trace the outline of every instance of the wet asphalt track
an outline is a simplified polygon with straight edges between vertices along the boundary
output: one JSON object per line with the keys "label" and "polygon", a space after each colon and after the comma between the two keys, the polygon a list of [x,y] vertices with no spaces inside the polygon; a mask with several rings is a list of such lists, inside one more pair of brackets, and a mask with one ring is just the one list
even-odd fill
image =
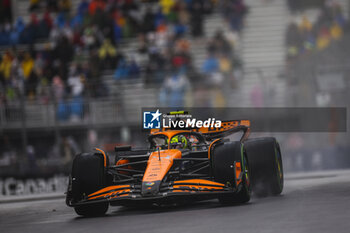
{"label": "wet asphalt track", "polygon": [[66,207],[63,200],[55,200],[15,203],[0,204],[0,233],[22,232],[45,233],[66,232],[83,233],[96,232],[126,232],[130,233],[147,232],[153,233],[190,232],[212,232],[267,233],[301,232],[310,233],[350,233],[350,171],[332,171],[334,172],[306,174],[288,176],[285,185],[285,189],[282,196],[258,199],[254,198],[250,203],[244,205],[224,207],[219,205],[215,200],[202,202],[181,207],[142,209],[133,209],[122,207],[113,207],[109,209],[107,216],[95,218],[84,218],[78,217],[71,208]]}

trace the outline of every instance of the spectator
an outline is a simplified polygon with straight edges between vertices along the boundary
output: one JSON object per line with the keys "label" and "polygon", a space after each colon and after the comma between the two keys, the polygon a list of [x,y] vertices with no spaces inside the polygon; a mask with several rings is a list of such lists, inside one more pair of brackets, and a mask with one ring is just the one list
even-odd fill
{"label": "spectator", "polygon": [[323,50],[328,47],[331,41],[331,36],[329,31],[328,28],[324,27],[320,30],[320,31],[317,38],[317,49],[319,50]]}
{"label": "spectator", "polygon": [[163,14],[166,15],[170,14],[170,13],[172,9],[175,4],[175,1],[173,0],[160,0],[160,3],[159,3],[161,7],[162,11]]}
{"label": "spectator", "polygon": [[162,104],[163,105],[169,107],[183,107],[185,103],[185,98],[186,94],[190,87],[190,84],[188,79],[184,73],[179,70],[175,70],[175,72],[170,76],[166,78],[162,86],[162,89],[160,93],[160,100]]}
{"label": "spectator", "polygon": [[312,23],[311,23],[306,15],[305,14],[302,18],[302,20],[299,26],[299,28],[301,31],[302,32],[310,32],[312,28]]}
{"label": "spectator", "polygon": [[71,90],[71,94],[73,97],[77,97],[82,96],[83,90],[84,90],[84,86],[82,80],[83,77],[81,75],[75,66],[70,70],[71,74],[67,81],[67,83]]}
{"label": "spectator", "polygon": [[37,91],[36,96],[37,94],[38,102],[41,104],[48,104],[51,98],[50,97],[50,90],[49,83],[47,78],[42,76],[40,80],[39,81],[38,88],[37,86]]}
{"label": "spectator", "polygon": [[174,33],[176,38],[180,38],[184,36],[187,30],[187,27],[178,20],[175,20],[174,29]]}
{"label": "spectator", "polygon": [[221,55],[219,59],[219,71],[224,74],[224,76],[228,77],[228,75],[229,77],[232,71],[232,66],[231,62],[227,56],[225,55]]}
{"label": "spectator", "polygon": [[11,4],[11,0],[2,0],[0,3],[0,24],[6,22],[11,22],[12,20],[12,13]]}
{"label": "spectator", "polygon": [[177,13],[178,17],[177,18],[182,25],[188,25],[190,21],[190,13],[187,9],[187,6],[185,2],[178,2],[178,15]]}
{"label": "spectator", "polygon": [[126,61],[126,59],[121,59],[117,68],[115,72],[114,77],[116,80],[128,78],[138,78],[140,73],[140,69],[135,60],[131,60],[130,62]]}
{"label": "spectator", "polygon": [[300,48],[302,43],[302,38],[300,32],[296,23],[295,22],[291,22],[288,27],[286,35],[286,44],[288,48],[287,54],[288,60],[289,60],[297,56],[298,52],[298,48]]}
{"label": "spectator", "polygon": [[148,7],[146,10],[146,13],[144,15],[142,22],[143,22],[142,27],[141,27],[143,31],[141,32],[146,33],[148,33],[155,30],[155,16],[152,11],[151,8]]}
{"label": "spectator", "polygon": [[71,0],[60,0],[59,3],[59,9],[64,12],[67,12],[71,10],[71,4],[72,6]]}
{"label": "spectator", "polygon": [[209,54],[205,61],[204,62],[201,68],[201,72],[205,74],[209,74],[217,72],[219,68],[219,64],[218,60],[214,54]]}
{"label": "spectator", "polygon": [[60,38],[56,47],[54,53],[59,62],[61,71],[61,77],[65,80],[67,79],[67,75],[68,69],[67,71],[68,63],[72,60],[74,52],[73,47],[67,38],[63,36],[63,37]]}
{"label": "spectator", "polygon": [[83,49],[84,43],[81,36],[80,32],[78,28],[75,28],[74,32],[73,30],[72,38],[72,42],[76,49],[76,53],[78,53],[78,50],[79,52],[82,47]]}
{"label": "spectator", "polygon": [[89,6],[89,2],[86,0],[81,0],[81,1],[78,6],[77,10],[77,14],[80,15],[82,15],[86,13],[87,11],[88,13]]}
{"label": "spectator", "polygon": [[194,1],[193,6],[191,10],[191,28],[192,36],[195,37],[199,37],[203,35],[203,10],[200,3],[198,1]]}
{"label": "spectator", "polygon": [[64,12],[60,12],[60,14],[59,12],[55,20],[55,23],[57,27],[62,28],[66,25],[67,22],[65,13]]}
{"label": "spectator", "polygon": [[90,15],[94,15],[98,9],[104,10],[106,6],[105,2],[102,0],[91,0],[91,1],[89,5],[89,13]]}
{"label": "spectator", "polygon": [[26,26],[20,36],[20,43],[29,44],[33,43],[36,40],[37,36],[38,22],[36,14],[32,14],[31,17],[30,23]]}
{"label": "spectator", "polygon": [[34,61],[29,53],[28,52],[24,54],[23,60],[21,64],[22,71],[25,82],[26,90],[26,95],[32,99],[34,98],[36,91],[37,79],[36,75],[33,71],[34,67]]}
{"label": "spectator", "polygon": [[67,38],[67,39],[69,42],[70,44],[73,40],[73,35],[74,37],[72,29],[67,22],[63,28],[62,28],[61,32],[63,37]]}
{"label": "spectator", "polygon": [[96,32],[95,28],[91,27],[86,27],[83,34],[82,39],[84,45],[86,49],[90,50],[95,48],[97,46],[98,42],[95,32]]}
{"label": "spectator", "polygon": [[330,30],[330,34],[332,38],[332,39],[337,40],[339,40],[343,35],[343,31],[339,24],[335,22],[334,22],[331,27]]}
{"label": "spectator", "polygon": [[140,72],[140,68],[134,59],[133,58],[130,62],[129,67],[128,76],[131,78],[139,78]]}
{"label": "spectator", "polygon": [[84,86],[83,81],[84,77],[79,73],[79,69],[76,68],[78,67],[73,67],[73,69],[71,69],[71,74],[67,81],[69,88],[70,86],[72,99],[70,103],[70,120],[73,121],[77,121],[83,117],[83,100],[82,95],[84,90]]}
{"label": "spectator", "polygon": [[53,25],[53,21],[49,12],[47,11],[46,11],[43,16],[43,19],[42,20],[44,24],[45,24],[48,29],[51,29]]}
{"label": "spectator", "polygon": [[54,98],[56,102],[59,102],[63,100],[64,95],[64,91],[65,87],[64,84],[62,80],[59,76],[55,76],[53,79],[53,83],[52,88]]}
{"label": "spectator", "polygon": [[6,82],[10,79],[11,71],[12,61],[13,59],[10,53],[9,52],[5,52],[3,56],[0,65],[0,71],[1,75],[4,79],[5,83]]}
{"label": "spectator", "polygon": [[128,75],[128,67],[126,62],[123,58],[119,63],[114,75],[114,78],[118,80],[119,79],[123,79],[127,77]]}
{"label": "spectator", "polygon": [[113,31],[114,35],[113,33],[114,37],[114,41],[116,44],[119,43],[123,36],[122,28],[118,23],[114,23]]}
{"label": "spectator", "polygon": [[56,0],[46,0],[46,5],[48,10],[51,11],[56,12],[58,9],[58,3],[57,5],[58,1]]}
{"label": "spectator", "polygon": [[40,6],[39,7],[40,1],[41,0],[30,0],[30,2],[29,11],[33,11],[38,9]]}
{"label": "spectator", "polygon": [[51,27],[52,29],[53,22],[51,17],[49,13],[50,12],[45,12],[43,17],[41,21],[39,23],[38,27],[37,38],[48,38],[50,33]]}
{"label": "spectator", "polygon": [[22,17],[18,17],[15,24],[15,28],[19,34],[20,33],[24,30],[25,27]]}
{"label": "spectator", "polygon": [[79,13],[75,15],[72,19],[70,23],[70,27],[74,29],[77,29],[83,26],[84,22],[84,13]]}
{"label": "spectator", "polygon": [[220,30],[218,30],[215,34],[214,38],[210,41],[208,47],[208,51],[211,53],[220,53],[225,54],[230,57],[233,52],[231,46],[224,36],[222,31]]}
{"label": "spectator", "polygon": [[243,0],[234,0],[236,1],[228,0],[223,0],[221,5],[222,5],[221,9],[222,7],[223,14],[226,20],[229,24],[232,30],[237,32],[241,32],[240,31],[243,25],[243,20],[244,16],[247,12],[247,8],[244,3]]}
{"label": "spectator", "polygon": [[57,118],[59,121],[63,121],[67,120],[69,116],[69,112],[70,112],[68,107],[64,100],[65,90],[64,92],[65,87],[64,83],[60,77],[59,76],[55,76],[53,79],[53,82],[52,89],[55,101],[57,105]]}
{"label": "spectator", "polygon": [[8,32],[7,32],[4,30],[0,30],[0,45],[4,45],[9,44],[9,39]]}
{"label": "spectator", "polygon": [[24,55],[23,60],[21,66],[22,66],[22,70],[23,76],[25,80],[28,80],[29,78],[32,73],[34,66],[34,62],[29,53],[27,51]]}
{"label": "spectator", "polygon": [[102,67],[105,68],[110,68],[115,67],[117,54],[117,50],[116,49],[108,38],[103,43],[99,49],[99,59]]}

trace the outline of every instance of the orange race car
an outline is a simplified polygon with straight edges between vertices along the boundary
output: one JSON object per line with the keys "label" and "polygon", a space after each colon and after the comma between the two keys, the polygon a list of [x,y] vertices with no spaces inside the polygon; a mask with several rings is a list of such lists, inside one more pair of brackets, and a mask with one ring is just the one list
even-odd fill
{"label": "orange race car", "polygon": [[[110,166],[108,154],[97,148],[95,153],[84,153],[77,155],[74,159],[66,197],[67,205],[73,207],[78,215],[87,216],[104,215],[110,205],[132,205],[151,204],[162,205],[216,198],[223,204],[244,203],[250,201],[251,191],[260,196],[281,194],[283,187],[283,171],[280,147],[276,139],[271,137],[248,139],[250,122],[245,120],[223,122],[221,128],[200,128],[188,130],[177,130],[153,129],[148,139],[150,146],[146,149],[133,149],[129,146],[116,147],[115,163]],[[232,134],[240,131],[243,133],[238,141],[230,140]]]}

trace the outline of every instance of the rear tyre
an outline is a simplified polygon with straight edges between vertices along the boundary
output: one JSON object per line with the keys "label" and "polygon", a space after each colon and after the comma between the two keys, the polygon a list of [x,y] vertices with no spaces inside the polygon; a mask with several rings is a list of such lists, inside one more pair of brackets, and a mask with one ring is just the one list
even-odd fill
{"label": "rear tyre", "polygon": [[260,138],[247,140],[244,144],[246,147],[249,162],[251,167],[252,175],[251,177],[253,193],[259,197],[264,197],[270,195],[279,195],[283,191],[284,181],[282,158],[280,148],[278,143],[275,138],[271,137],[266,137],[264,138]]}
{"label": "rear tyre", "polygon": [[251,193],[250,180],[250,169],[248,159],[243,146],[242,142],[230,142],[228,143],[220,144],[216,146],[213,150],[212,163],[212,170],[215,181],[220,183],[227,184],[234,186],[235,173],[234,171],[235,167],[231,166],[236,162],[241,163],[241,172],[244,172],[241,180],[236,187],[238,191],[234,193],[230,193],[219,196],[220,203],[226,205],[244,203],[249,202]]}
{"label": "rear tyre", "polygon": [[[74,158],[72,169],[71,182],[71,191],[72,203],[77,202],[81,200],[88,195],[104,187],[106,183],[106,173],[104,165],[104,159],[102,155],[98,154],[83,153],[78,155]],[[87,216],[96,216],[103,215],[107,212],[109,204],[110,203],[106,202],[102,203],[86,204],[85,205],[73,207],[78,215]]]}

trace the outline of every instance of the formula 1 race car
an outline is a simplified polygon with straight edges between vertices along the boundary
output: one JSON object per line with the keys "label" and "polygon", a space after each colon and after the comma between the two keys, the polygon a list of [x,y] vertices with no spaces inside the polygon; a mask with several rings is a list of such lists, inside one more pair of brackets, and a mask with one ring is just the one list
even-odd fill
{"label": "formula 1 race car", "polygon": [[[105,214],[109,206],[122,205],[126,206],[147,204],[160,205],[183,203],[208,199],[218,198],[222,204],[235,204],[249,202],[252,190],[257,196],[277,195],[282,192],[284,179],[281,153],[279,145],[275,138],[271,137],[248,139],[250,128],[250,122],[246,120],[222,122],[222,128],[199,128],[187,130],[152,129],[148,139],[150,146],[146,149],[134,149],[129,146],[115,147],[115,162],[110,166],[108,154],[99,149],[94,153],[83,153],[76,156],[73,162],[72,170],[69,180],[66,202],[68,206],[73,207],[78,215],[87,216],[95,216]],[[230,135],[242,131],[242,137],[237,141],[229,141]]]}

